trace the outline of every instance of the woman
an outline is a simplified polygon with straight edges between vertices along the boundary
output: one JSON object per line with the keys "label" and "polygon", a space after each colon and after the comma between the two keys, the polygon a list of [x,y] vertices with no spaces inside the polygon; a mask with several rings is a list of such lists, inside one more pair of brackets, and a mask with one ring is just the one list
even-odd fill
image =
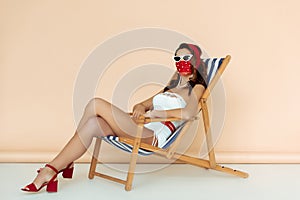
{"label": "woman", "polygon": [[[175,73],[168,85],[158,93],[152,97],[134,106],[132,116],[101,98],[93,98],[87,105],[81,120],[74,135],[60,153],[49,163],[43,168],[38,170],[38,174],[32,183],[22,188],[23,191],[30,192],[37,192],[46,185],[48,192],[57,192],[57,176],[61,171],[64,178],[72,178],[73,170],[73,162],[84,154],[91,143],[94,137],[101,137],[111,135],[123,137],[134,137],[133,135],[136,131],[137,125],[136,120],[142,116],[153,118],[160,117],[176,117],[186,120],[197,114],[197,108],[199,100],[206,87],[206,69],[201,59],[201,51],[199,47],[192,44],[182,43],[175,52],[174,59],[178,73]],[[142,134],[142,142],[161,147],[167,139],[183,121],[181,122],[169,122],[163,123],[153,122],[146,124]]]}

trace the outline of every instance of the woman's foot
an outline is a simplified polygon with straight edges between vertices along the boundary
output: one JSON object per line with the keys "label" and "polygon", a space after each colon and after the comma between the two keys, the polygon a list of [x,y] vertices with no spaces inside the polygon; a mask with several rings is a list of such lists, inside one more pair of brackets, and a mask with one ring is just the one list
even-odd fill
{"label": "woman's foot", "polygon": [[[52,184],[58,180],[55,180],[58,172],[55,168],[50,165],[47,164],[44,168],[41,169],[37,176],[32,183],[21,189],[24,191],[32,192],[36,192],[38,191],[43,187],[47,185],[48,188],[49,184]],[[55,192],[56,191],[49,191],[51,192]],[[49,189],[51,190],[51,188]]]}
{"label": "woman's foot", "polygon": [[[62,176],[65,178],[72,178],[74,169],[74,162],[69,163],[65,168],[64,168],[60,170],[59,170],[58,174],[62,172]],[[39,173],[40,173],[40,171],[44,168],[41,168],[36,171]]]}

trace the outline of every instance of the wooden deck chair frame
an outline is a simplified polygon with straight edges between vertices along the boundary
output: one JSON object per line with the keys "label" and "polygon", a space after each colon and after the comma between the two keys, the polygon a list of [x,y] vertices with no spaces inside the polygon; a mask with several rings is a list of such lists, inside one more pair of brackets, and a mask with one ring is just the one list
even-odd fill
{"label": "wooden deck chair frame", "polygon": [[143,130],[144,124],[151,122],[170,121],[183,120],[180,118],[153,118],[155,119],[141,117],[138,121],[138,126],[136,136],[134,140],[132,139],[120,137],[119,141],[133,146],[129,167],[126,180],[124,180],[100,173],[96,171],[96,167],[97,163],[101,163],[98,159],[100,147],[102,139],[97,137],[94,149],[93,156],[91,161],[89,174],[89,178],[92,179],[97,176],[113,181],[120,183],[125,185],[125,190],[130,191],[132,187],[133,178],[137,160],[138,153],[139,147],[154,152],[154,154],[179,161],[196,166],[219,171],[227,173],[238,176],[244,178],[248,177],[247,173],[219,165],[216,162],[214,150],[213,146],[212,141],[207,101],[211,91],[222,74],[230,60],[231,56],[227,55],[218,69],[215,75],[206,89],[203,94],[198,105],[198,112],[202,111],[203,120],[209,159],[207,160],[189,156],[182,154],[176,153],[176,148],[180,142],[182,136],[186,133],[190,126],[192,121],[199,119],[196,117],[187,121],[185,125],[176,139],[167,149],[163,149],[147,144],[141,142],[141,138]]}

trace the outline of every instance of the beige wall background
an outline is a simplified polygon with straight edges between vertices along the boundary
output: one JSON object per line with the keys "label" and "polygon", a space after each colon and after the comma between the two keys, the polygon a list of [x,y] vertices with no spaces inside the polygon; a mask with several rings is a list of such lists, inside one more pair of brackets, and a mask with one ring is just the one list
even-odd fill
{"label": "beige wall background", "polygon": [[[226,113],[222,135],[218,140],[216,151],[218,161],[236,163],[300,163],[299,129],[300,109],[299,75],[300,71],[299,46],[300,25],[299,0],[256,0],[250,1],[228,0],[206,1],[202,0],[185,2],[177,0],[152,1],[128,0],[97,1],[69,0],[62,1],[52,0],[34,1],[0,0],[0,157],[0,162],[46,162],[55,156],[72,136],[76,127],[72,104],[74,85],[82,63],[93,49],[109,38],[122,32],[145,27],[154,27],[173,30],[192,38],[200,44],[210,56],[219,56],[232,55],[232,59],[222,78],[226,94]],[[109,100],[112,94],[111,92],[119,77],[131,68],[144,63],[151,62],[166,64],[173,68],[169,53],[148,50],[135,52],[122,57],[111,65],[118,72],[114,78],[103,79],[104,83],[99,83],[96,95]],[[119,162],[127,159],[128,155],[112,148],[107,145],[102,149],[105,154],[104,160],[111,162]],[[143,99],[140,95],[133,95],[128,107]],[[88,161],[90,156],[88,152],[80,161]],[[149,87],[147,91],[154,91],[160,87]],[[191,153],[199,150],[194,144]]]}

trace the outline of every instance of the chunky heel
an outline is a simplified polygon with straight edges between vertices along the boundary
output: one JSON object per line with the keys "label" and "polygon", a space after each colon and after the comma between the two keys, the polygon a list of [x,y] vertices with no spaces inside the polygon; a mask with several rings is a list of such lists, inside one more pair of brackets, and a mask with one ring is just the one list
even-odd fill
{"label": "chunky heel", "polygon": [[53,180],[55,181],[50,181],[47,185],[46,191],[49,192],[57,192],[58,188],[58,180]]}
{"label": "chunky heel", "polygon": [[68,168],[64,169],[62,174],[63,178],[67,178],[71,179],[73,176],[74,167],[70,167],[72,168]]}

